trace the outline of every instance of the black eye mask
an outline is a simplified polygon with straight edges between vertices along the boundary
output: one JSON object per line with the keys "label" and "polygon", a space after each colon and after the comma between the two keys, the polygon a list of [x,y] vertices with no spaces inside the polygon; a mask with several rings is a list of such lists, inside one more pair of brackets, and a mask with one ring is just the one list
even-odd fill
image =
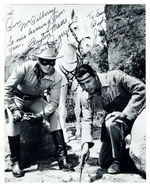
{"label": "black eye mask", "polygon": [[55,61],[53,60],[47,60],[39,59],[41,65],[45,66],[49,65],[50,66],[54,66],[55,65]]}

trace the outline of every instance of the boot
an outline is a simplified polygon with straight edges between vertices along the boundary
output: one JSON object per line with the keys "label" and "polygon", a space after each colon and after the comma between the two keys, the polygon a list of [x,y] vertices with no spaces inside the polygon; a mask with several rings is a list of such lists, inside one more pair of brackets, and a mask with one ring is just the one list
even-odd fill
{"label": "boot", "polygon": [[10,158],[12,162],[12,174],[16,177],[20,177],[24,176],[24,173],[20,168],[19,162],[20,158],[20,135],[15,136],[11,137],[9,135],[8,139],[10,148],[10,152],[11,154]]}
{"label": "boot", "polygon": [[56,152],[58,163],[58,165],[61,170],[68,171],[74,171],[73,166],[71,164],[67,163],[67,152],[65,143],[62,129],[54,131],[50,134],[52,134],[52,137],[56,148]]}

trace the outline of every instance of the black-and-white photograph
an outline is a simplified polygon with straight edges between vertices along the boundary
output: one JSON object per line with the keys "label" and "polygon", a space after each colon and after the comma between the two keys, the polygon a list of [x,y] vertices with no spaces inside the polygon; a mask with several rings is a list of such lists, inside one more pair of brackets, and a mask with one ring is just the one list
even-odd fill
{"label": "black-and-white photograph", "polygon": [[89,4],[5,4],[4,9],[4,48],[5,52],[4,61],[4,163],[4,183],[10,183],[58,183],[124,183],[146,183],[147,178],[146,175],[146,111],[146,4],[110,4],[94,4]]}

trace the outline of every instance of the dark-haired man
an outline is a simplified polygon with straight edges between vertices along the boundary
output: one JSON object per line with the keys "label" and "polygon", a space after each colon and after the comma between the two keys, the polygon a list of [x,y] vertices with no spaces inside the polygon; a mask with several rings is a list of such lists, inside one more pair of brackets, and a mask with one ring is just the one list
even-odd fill
{"label": "dark-haired man", "polygon": [[135,78],[130,76],[123,72],[118,70],[110,71],[106,73],[97,73],[93,70],[91,66],[85,64],[78,67],[76,77],[79,83],[84,90],[81,99],[83,117],[82,122],[82,156],[86,154],[93,145],[92,138],[92,129],[93,111],[93,107],[94,97],[98,97],[102,108],[107,112],[103,126],[102,135],[102,143],[100,151],[99,161],[102,168],[107,168],[108,172],[112,174],[120,172],[120,164],[123,154],[125,146],[124,140],[126,135],[130,133],[134,122],[138,115],[141,113],[145,106],[145,84],[139,80]]}

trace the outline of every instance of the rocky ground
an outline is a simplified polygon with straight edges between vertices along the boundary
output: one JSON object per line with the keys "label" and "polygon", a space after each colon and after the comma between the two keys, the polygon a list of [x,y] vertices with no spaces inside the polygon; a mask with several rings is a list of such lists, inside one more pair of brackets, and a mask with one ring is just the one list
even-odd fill
{"label": "rocky ground", "polygon": [[[25,176],[20,178],[15,178],[10,171],[6,172],[5,173],[5,182],[21,182],[19,183],[26,182],[31,183],[36,182],[40,183],[51,182],[53,183],[58,182],[79,182],[80,173],[78,169],[78,163],[80,155],[80,139],[76,139],[75,136],[71,136],[68,144],[68,148],[69,160],[73,163],[75,167],[75,171],[73,172],[64,172],[61,170],[59,170],[57,162],[56,162],[54,157],[51,157],[47,159],[40,161],[36,162],[32,165],[29,167],[25,169]],[[99,132],[98,127],[96,127],[94,133],[94,140],[95,144],[94,146],[90,151],[90,156],[83,170],[82,178],[82,182],[92,182],[96,183],[101,182],[109,182],[138,183],[142,183],[146,182],[145,178],[138,174],[133,171],[129,171],[129,170],[123,173],[115,175],[111,175],[107,173],[103,170],[104,171],[101,171],[98,165],[98,154],[101,143],[99,139]],[[9,162],[9,158],[6,158],[6,165],[8,166]],[[74,127],[73,127],[69,129],[71,132],[74,131]],[[8,148],[7,147],[5,151],[8,155]],[[6,147],[9,145],[6,142]]]}

